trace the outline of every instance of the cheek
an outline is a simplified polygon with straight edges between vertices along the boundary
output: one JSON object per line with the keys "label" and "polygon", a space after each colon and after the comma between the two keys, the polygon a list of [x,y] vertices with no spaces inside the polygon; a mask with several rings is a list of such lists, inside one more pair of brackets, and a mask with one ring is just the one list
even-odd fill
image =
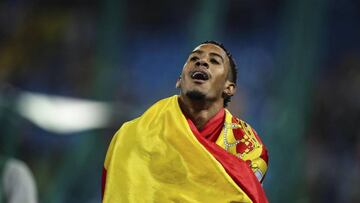
{"label": "cheek", "polygon": [[182,70],[181,74],[182,76],[187,74],[189,69],[187,64],[185,64]]}
{"label": "cheek", "polygon": [[218,71],[214,72],[214,75],[216,75],[216,77],[215,81],[218,83],[224,83],[227,79],[227,73],[225,71],[221,70],[216,70]]}
{"label": "cheek", "polygon": [[183,71],[188,69],[189,65],[189,64],[190,63],[186,62],[183,67]]}
{"label": "cheek", "polygon": [[221,91],[223,90],[227,80],[227,77],[222,75],[218,77],[214,80],[214,84],[213,84],[216,89],[220,91],[221,89]]}

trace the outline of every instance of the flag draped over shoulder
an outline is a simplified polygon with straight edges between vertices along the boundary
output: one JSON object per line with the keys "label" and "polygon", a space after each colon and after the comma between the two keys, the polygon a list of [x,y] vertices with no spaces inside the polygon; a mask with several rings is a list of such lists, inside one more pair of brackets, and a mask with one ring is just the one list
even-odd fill
{"label": "flag draped over shoulder", "polygon": [[264,193],[259,182],[248,165],[243,161],[237,158],[241,172],[236,175],[229,174],[229,170],[224,167],[210,151],[215,150],[221,150],[232,157],[236,157],[219,148],[213,149],[203,145],[192,132],[178,104],[178,96],[174,96],[158,102],[151,107],[140,117],[124,124],[115,135],[112,140],[107,153],[104,166],[106,170],[106,182],[103,203],[110,203],[127,202],[131,203],[148,202],[190,202],[194,203],[249,202],[262,203],[267,201]]}

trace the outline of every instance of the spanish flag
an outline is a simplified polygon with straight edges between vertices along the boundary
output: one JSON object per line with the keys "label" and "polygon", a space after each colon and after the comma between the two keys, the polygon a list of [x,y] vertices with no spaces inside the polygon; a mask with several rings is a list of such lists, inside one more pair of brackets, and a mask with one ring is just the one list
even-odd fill
{"label": "spanish flag", "polygon": [[[243,202],[266,203],[267,199],[258,178],[254,174],[254,168],[240,157],[234,155],[229,148],[209,141],[193,133],[178,104],[178,96],[173,96],[158,102],[151,107],[141,116],[124,124],[114,136],[109,146],[104,165],[106,173],[106,183],[104,187],[103,203],[149,203],[153,202],[158,203],[176,202],[193,203],[238,203]],[[253,148],[260,149],[254,154],[259,158],[263,152],[261,143],[255,142]],[[225,121],[232,123],[233,118],[227,110]],[[232,131],[227,131],[229,138],[237,138]],[[243,156],[255,156],[247,152],[238,155]],[[262,164],[255,159],[256,165]],[[259,167],[264,171],[267,167]]]}

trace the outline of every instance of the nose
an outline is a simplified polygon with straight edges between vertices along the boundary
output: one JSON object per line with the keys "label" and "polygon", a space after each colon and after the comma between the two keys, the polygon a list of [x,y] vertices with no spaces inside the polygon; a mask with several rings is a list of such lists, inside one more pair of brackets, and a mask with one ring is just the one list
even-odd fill
{"label": "nose", "polygon": [[204,60],[200,60],[198,61],[197,61],[195,65],[198,66],[203,66],[207,68],[209,68],[209,64]]}

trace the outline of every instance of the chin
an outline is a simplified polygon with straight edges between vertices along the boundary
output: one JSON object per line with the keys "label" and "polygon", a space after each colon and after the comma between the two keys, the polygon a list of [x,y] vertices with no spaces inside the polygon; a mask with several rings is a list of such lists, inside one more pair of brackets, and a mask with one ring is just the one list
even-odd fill
{"label": "chin", "polygon": [[205,100],[206,96],[206,94],[198,90],[192,90],[187,92],[186,91],[186,95],[189,99],[194,100],[200,101],[201,100]]}

